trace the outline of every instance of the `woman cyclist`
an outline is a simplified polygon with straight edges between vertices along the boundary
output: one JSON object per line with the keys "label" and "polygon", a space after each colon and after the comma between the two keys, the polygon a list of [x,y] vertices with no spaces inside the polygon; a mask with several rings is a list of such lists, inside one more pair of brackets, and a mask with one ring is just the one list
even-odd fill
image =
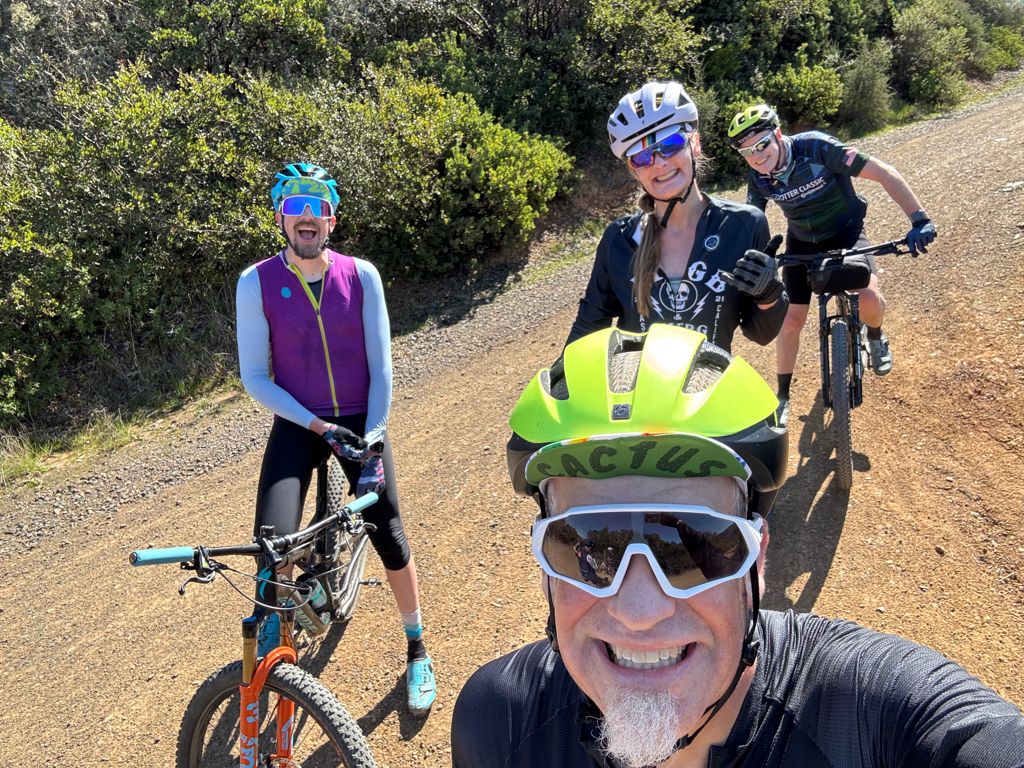
{"label": "woman cyclist", "polygon": [[[247,392],[276,415],[263,457],[257,495],[255,529],[272,524],[280,535],[298,530],[302,515],[302,505],[315,467],[335,451],[349,480],[360,492],[377,491],[382,498],[363,514],[377,528],[369,537],[381,558],[403,622],[408,641],[407,678],[409,710],[416,714],[426,713],[436,696],[432,664],[423,643],[416,573],[400,517],[392,453],[386,430],[392,387],[389,323],[380,276],[371,263],[326,248],[339,200],[336,183],[322,166],[295,162],[277,174],[270,195],[286,249],[242,271],[237,287],[237,335],[241,377]],[[261,629],[261,655],[276,644],[279,620],[274,612]]]}
{"label": "woman cyclist", "polygon": [[699,331],[717,346],[730,351],[735,328],[762,346],[775,339],[785,317],[788,303],[769,244],[769,230],[765,214],[753,207],[708,196],[700,191],[697,180],[706,161],[701,154],[697,106],[678,82],[650,82],[620,99],[607,124],[611,149],[641,185],[640,212],[617,219],[608,226],[598,247],[591,277],[566,343],[611,325],[616,318],[621,329],[646,332],[652,323],[667,323]]}

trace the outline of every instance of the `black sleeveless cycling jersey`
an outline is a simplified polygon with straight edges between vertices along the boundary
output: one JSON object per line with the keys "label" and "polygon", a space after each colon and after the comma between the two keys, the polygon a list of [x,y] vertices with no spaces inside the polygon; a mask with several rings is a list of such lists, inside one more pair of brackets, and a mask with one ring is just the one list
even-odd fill
{"label": "black sleeveless cycling jersey", "polygon": [[[708,765],[712,768],[748,766],[752,768],[949,768],[1019,768],[1024,765],[1024,719],[1019,711],[957,665],[931,649],[848,622],[811,615],[763,611],[759,624],[760,647],[754,679],[727,742],[711,749]],[[580,691],[546,640],[526,646],[483,667],[471,677],[457,699],[452,724],[452,753],[454,768],[615,768],[597,751],[597,711]]]}
{"label": "black sleeveless cycling jersey", "polygon": [[639,242],[640,212],[617,219],[608,226],[598,246],[592,273],[566,344],[592,332],[609,327],[616,318],[618,327],[627,331],[644,332],[654,323],[666,323],[699,331],[718,346],[729,352],[736,327],[752,340],[763,345],[773,340],[781,328],[788,304],[785,294],[770,308],[763,310],[749,297],[723,281],[719,272],[731,270],[748,249],[764,250],[770,237],[767,220],[763,212],[751,206],[710,197],[709,204],[699,219],[686,275],[673,282],[659,270],[651,288],[650,313],[644,316],[638,312],[632,290],[632,259]]}

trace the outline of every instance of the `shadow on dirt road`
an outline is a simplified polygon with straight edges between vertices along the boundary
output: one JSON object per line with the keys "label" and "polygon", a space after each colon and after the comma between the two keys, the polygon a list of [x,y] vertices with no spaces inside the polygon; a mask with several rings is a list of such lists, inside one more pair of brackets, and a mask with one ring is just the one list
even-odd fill
{"label": "shadow on dirt road", "polygon": [[[819,393],[810,412],[794,419],[800,422],[798,444],[796,448],[798,463],[794,474],[789,477],[779,494],[771,518],[771,537],[767,559],[768,566],[767,587],[764,603],[769,609],[808,612],[813,608],[833,562],[849,506],[850,493],[837,487],[834,474],[835,460],[829,421]],[[870,467],[866,455],[854,453],[855,470],[862,472]]]}

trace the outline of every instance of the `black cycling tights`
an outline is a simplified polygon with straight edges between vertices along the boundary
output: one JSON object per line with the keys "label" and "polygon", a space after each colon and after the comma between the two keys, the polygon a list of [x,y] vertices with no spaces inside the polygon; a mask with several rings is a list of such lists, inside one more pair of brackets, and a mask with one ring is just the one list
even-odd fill
{"label": "black cycling tights", "polygon": [[[258,533],[261,525],[274,525],[278,535],[295,532],[300,526],[303,502],[315,468],[330,455],[330,447],[318,434],[279,417],[275,417],[263,458],[258,487],[254,533]],[[378,528],[369,537],[387,570],[397,571],[409,564],[410,554],[400,515],[392,452],[390,443],[385,436],[383,455],[386,489],[381,499],[363,512],[365,520]],[[332,422],[362,436],[365,426],[365,413],[334,418]],[[353,488],[362,469],[357,462],[342,459],[341,464]]]}

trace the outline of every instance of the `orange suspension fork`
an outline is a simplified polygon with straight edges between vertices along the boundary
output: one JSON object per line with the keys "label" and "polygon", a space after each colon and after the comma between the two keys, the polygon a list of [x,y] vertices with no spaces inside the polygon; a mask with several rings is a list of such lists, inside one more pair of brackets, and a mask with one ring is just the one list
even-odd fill
{"label": "orange suspension fork", "polygon": [[[240,768],[258,768],[260,715],[259,708],[259,696],[272,669],[279,663],[296,663],[297,653],[291,643],[291,621],[281,621],[283,644],[273,650],[257,664],[256,660],[257,652],[256,624],[246,625],[243,621],[243,662],[242,681],[240,685],[239,748]],[[295,705],[293,701],[285,697],[279,697],[277,709],[277,750],[270,758],[288,758],[292,756]]]}

